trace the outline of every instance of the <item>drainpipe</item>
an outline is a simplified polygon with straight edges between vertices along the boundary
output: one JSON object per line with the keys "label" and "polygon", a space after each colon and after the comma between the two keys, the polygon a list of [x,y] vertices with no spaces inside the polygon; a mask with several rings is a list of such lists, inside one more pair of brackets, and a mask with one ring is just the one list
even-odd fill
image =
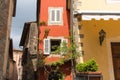
{"label": "drainpipe", "polygon": [[[70,34],[72,37],[73,38],[73,33],[74,35],[73,30],[73,17],[74,19],[73,12],[73,0],[70,0]],[[72,72],[72,80],[76,80],[75,67],[75,62],[73,58],[71,58],[71,62]],[[72,40],[71,42],[74,43],[73,39]]]}
{"label": "drainpipe", "polygon": [[70,0],[70,24],[71,36],[73,35],[73,0]]}
{"label": "drainpipe", "polygon": [[[37,60],[39,60],[39,54],[41,54],[39,50],[39,41],[40,29],[39,31],[40,24],[39,26],[40,18],[40,10],[41,6],[40,8],[41,2],[41,0],[37,0],[36,3],[37,1],[36,5],[37,3],[37,7],[36,11],[37,9],[36,14],[36,20],[38,31],[38,39],[37,52]],[[40,75],[40,70],[39,70],[37,65],[36,64],[37,70],[35,74],[36,79],[35,77],[36,80],[41,80]]]}

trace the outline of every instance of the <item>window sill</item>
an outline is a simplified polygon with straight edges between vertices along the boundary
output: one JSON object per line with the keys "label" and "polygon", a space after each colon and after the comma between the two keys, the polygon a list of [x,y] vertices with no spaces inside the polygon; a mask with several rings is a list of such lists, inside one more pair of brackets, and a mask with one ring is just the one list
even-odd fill
{"label": "window sill", "polygon": [[63,26],[63,22],[48,22],[48,26],[56,25]]}

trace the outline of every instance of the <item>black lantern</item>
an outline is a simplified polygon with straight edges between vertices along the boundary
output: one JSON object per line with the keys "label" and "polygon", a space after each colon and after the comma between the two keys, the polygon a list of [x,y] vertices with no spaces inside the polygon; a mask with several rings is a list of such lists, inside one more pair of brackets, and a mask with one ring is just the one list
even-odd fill
{"label": "black lantern", "polygon": [[101,46],[103,42],[105,37],[106,37],[106,33],[102,28],[99,33],[99,38],[100,44]]}

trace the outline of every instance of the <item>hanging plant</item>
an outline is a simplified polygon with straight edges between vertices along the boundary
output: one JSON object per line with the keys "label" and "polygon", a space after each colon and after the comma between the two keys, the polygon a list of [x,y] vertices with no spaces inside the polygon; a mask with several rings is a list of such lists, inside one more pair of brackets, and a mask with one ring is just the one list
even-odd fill
{"label": "hanging plant", "polygon": [[39,24],[42,26],[46,26],[47,25],[45,21],[41,21]]}
{"label": "hanging plant", "polygon": [[48,35],[50,30],[51,29],[47,28],[44,30],[44,38],[47,38]]}

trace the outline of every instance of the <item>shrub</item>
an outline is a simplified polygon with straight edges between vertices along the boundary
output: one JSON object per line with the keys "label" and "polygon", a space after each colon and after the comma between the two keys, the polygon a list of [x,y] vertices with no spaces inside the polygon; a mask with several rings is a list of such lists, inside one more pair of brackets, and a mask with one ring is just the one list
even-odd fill
{"label": "shrub", "polygon": [[82,72],[86,72],[87,71],[86,64],[84,63],[80,63],[76,65],[76,67],[77,71]]}
{"label": "shrub", "polygon": [[92,59],[84,63],[80,63],[76,65],[76,67],[77,71],[82,72],[94,72],[98,70],[98,66],[94,59]]}

